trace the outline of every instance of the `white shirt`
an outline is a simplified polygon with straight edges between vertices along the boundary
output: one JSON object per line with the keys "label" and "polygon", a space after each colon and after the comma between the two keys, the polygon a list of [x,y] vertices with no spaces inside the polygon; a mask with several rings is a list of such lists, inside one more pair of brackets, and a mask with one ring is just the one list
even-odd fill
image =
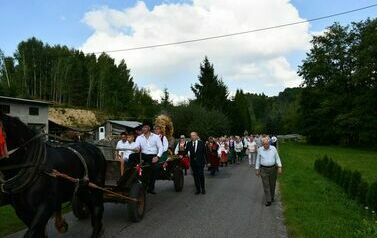
{"label": "white shirt", "polygon": [[243,141],[244,148],[247,148],[249,141],[247,137],[245,137],[244,136]]}
{"label": "white shirt", "polygon": [[228,151],[226,148],[226,143],[220,143],[218,151],[218,154],[221,155],[223,151],[224,152],[225,152],[227,155]]}
{"label": "white shirt", "polygon": [[277,165],[278,167],[282,167],[281,161],[277,151],[275,147],[270,145],[268,149],[266,150],[263,146],[258,149],[257,159],[256,160],[256,164],[255,168],[258,169],[260,168],[260,165],[265,166],[270,166]]}
{"label": "white shirt", "polygon": [[121,151],[118,152],[121,157],[122,155],[123,160],[127,161],[129,159],[129,155],[135,152],[133,151],[138,148],[135,142],[133,142],[129,143],[128,141],[124,142],[121,139],[117,144],[116,149]]}
{"label": "white shirt", "polygon": [[[169,143],[166,136],[163,136],[162,141],[163,148],[163,152],[166,152],[168,149]],[[160,139],[161,141],[161,138],[159,135]]]}
{"label": "white shirt", "polygon": [[253,142],[249,142],[248,145],[248,151],[252,153],[255,152],[256,152],[256,147],[257,145],[255,141],[251,141]]}
{"label": "white shirt", "polygon": [[136,142],[137,147],[139,147],[141,151],[141,153],[151,155],[156,155],[159,157],[161,157],[163,153],[163,146],[161,140],[161,138],[157,135],[151,132],[148,138],[143,134],[137,137]]}
{"label": "white shirt", "polygon": [[235,151],[237,152],[241,152],[243,148],[243,144],[240,140],[240,142],[235,142]]}
{"label": "white shirt", "polygon": [[[181,146],[181,142],[178,142],[177,146],[175,148],[174,154],[177,155],[179,154],[180,146]],[[185,144],[182,144],[185,150],[186,148],[186,142],[183,143]]]}
{"label": "white shirt", "polygon": [[261,137],[257,137],[254,141],[256,142],[258,148],[262,146],[262,142]]}

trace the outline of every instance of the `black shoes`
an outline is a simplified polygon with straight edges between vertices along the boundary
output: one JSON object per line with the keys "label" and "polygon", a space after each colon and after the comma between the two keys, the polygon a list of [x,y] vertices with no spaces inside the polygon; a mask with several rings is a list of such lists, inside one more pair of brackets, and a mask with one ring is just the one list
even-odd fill
{"label": "black shoes", "polygon": [[265,205],[267,207],[271,206],[272,203],[270,202],[266,202]]}
{"label": "black shoes", "polygon": [[157,193],[153,190],[149,190],[148,193],[155,195]]}
{"label": "black shoes", "polygon": [[199,195],[201,192],[200,191],[196,191],[195,195]]}
{"label": "black shoes", "polygon": [[204,189],[202,192],[203,195],[207,193],[206,192]]}

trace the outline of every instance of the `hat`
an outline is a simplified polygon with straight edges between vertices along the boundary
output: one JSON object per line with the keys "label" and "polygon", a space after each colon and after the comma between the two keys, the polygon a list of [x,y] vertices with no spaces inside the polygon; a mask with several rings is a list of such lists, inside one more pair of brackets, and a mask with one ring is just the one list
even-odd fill
{"label": "hat", "polygon": [[185,137],[186,136],[182,135],[181,134],[180,139],[185,139]]}

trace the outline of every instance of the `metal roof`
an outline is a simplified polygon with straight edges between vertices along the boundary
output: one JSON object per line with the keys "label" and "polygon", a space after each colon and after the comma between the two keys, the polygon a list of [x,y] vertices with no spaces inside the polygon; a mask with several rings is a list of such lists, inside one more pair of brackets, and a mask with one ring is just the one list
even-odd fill
{"label": "metal roof", "polygon": [[16,103],[27,104],[38,104],[46,105],[51,105],[54,103],[45,101],[37,100],[26,99],[20,98],[8,97],[4,96],[0,96],[0,102],[3,101]]}
{"label": "metal roof", "polygon": [[108,122],[131,128],[135,128],[141,125],[142,125],[142,123],[137,121],[130,121],[114,120],[108,120]]}

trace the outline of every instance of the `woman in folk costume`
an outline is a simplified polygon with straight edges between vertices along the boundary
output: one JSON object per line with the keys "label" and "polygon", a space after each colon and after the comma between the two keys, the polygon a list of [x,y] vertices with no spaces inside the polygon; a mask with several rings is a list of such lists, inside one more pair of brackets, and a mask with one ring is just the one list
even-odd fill
{"label": "woman in folk costume", "polygon": [[236,136],[235,143],[235,148],[236,158],[237,164],[240,164],[241,157],[243,156],[242,154],[243,148],[243,144],[241,138],[238,136]]}
{"label": "woman in folk costume", "polygon": [[218,154],[220,158],[220,165],[222,168],[225,164],[226,167],[228,164],[228,155],[229,149],[228,144],[225,138],[224,137],[220,139],[219,147],[218,152]]}
{"label": "woman in folk costume", "polygon": [[190,162],[186,151],[187,142],[184,135],[181,135],[179,140],[175,148],[174,153],[174,154],[179,156],[180,157],[182,162],[182,166],[184,167],[185,171],[185,175],[187,175],[187,170],[188,170],[190,166]]}
{"label": "woman in folk costume", "polygon": [[173,124],[169,116],[165,115],[159,115],[155,120],[155,133],[160,136],[163,146],[163,151],[164,151],[160,159],[160,162],[165,162],[172,153],[172,148],[169,148],[169,140],[174,139],[172,136],[174,131]]}
{"label": "woman in folk costume", "polygon": [[218,169],[220,162],[218,154],[219,145],[216,142],[213,137],[209,137],[208,142],[206,145],[207,156],[209,164],[208,166],[211,175],[215,175],[216,172],[220,170]]}
{"label": "woman in folk costume", "polygon": [[233,136],[231,136],[228,141],[229,149],[228,158],[228,162],[229,160],[230,164],[235,164],[236,162],[235,144],[235,141]]}

